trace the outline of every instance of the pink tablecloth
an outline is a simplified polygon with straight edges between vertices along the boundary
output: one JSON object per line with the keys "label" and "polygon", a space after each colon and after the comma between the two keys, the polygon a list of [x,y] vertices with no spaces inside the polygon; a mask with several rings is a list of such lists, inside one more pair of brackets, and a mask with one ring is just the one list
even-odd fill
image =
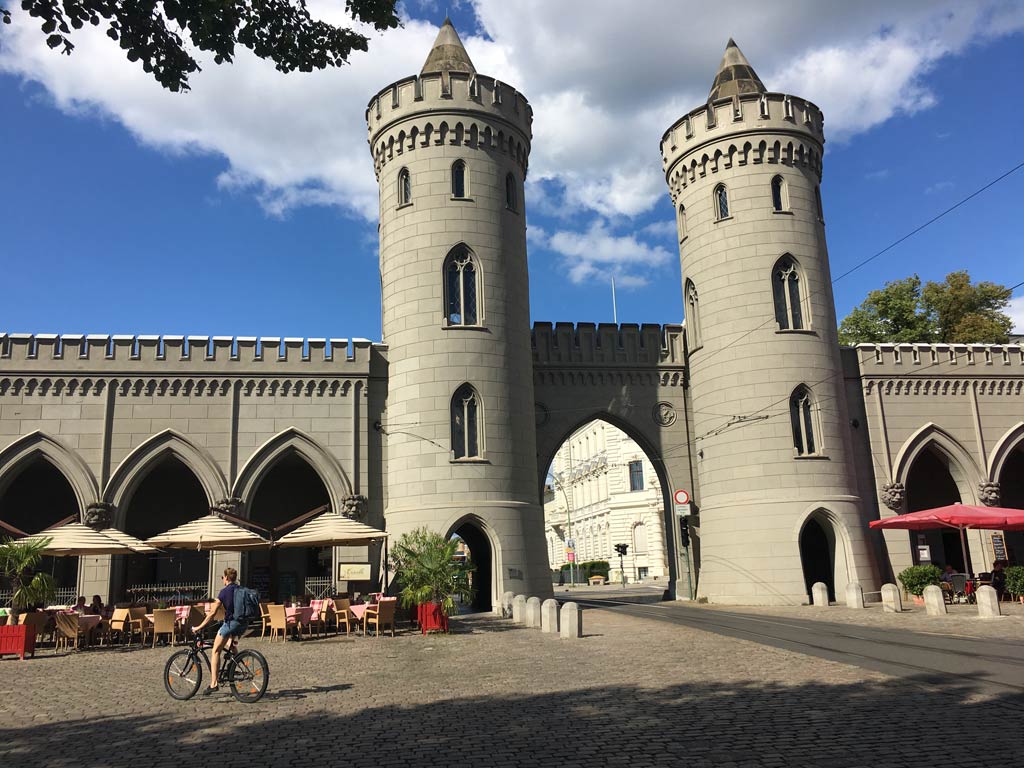
{"label": "pink tablecloth", "polygon": [[80,628],[86,631],[90,631],[99,625],[102,617],[97,615],[80,615],[78,619]]}
{"label": "pink tablecloth", "polygon": [[351,613],[358,622],[362,622],[366,611],[370,604],[364,603],[362,604],[350,605],[349,609]]}
{"label": "pink tablecloth", "polygon": [[312,618],[313,614],[313,607],[297,607],[299,608],[286,607],[286,617],[290,618],[294,617],[299,624],[308,624]]}

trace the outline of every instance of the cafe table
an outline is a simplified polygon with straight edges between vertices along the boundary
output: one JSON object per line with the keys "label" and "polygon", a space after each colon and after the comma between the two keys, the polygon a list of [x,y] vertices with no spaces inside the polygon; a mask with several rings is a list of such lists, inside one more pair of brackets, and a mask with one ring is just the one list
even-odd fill
{"label": "cafe table", "polygon": [[295,618],[296,629],[301,626],[308,626],[312,619],[314,608],[310,606],[304,607],[286,607],[286,619]]}

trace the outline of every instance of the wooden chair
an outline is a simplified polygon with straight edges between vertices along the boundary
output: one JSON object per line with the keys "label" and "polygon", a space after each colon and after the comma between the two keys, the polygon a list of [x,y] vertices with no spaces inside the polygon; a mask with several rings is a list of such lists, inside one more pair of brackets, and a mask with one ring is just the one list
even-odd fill
{"label": "wooden chair", "polygon": [[939,585],[943,595],[944,601],[949,604],[953,603],[956,596],[951,583],[943,581]]}
{"label": "wooden chair", "polygon": [[271,632],[270,641],[273,641],[279,631],[282,641],[287,639],[286,634],[290,628],[293,629],[296,627],[296,621],[294,617],[288,618],[284,605],[280,605],[270,604],[268,609],[270,620],[270,628]]}
{"label": "wooden chair", "polygon": [[51,639],[55,636],[52,621],[50,615],[41,611],[34,611],[21,614],[19,618],[19,623],[23,625],[35,626],[36,635],[41,644],[44,635],[50,635]]}
{"label": "wooden chair", "polygon": [[116,608],[113,613],[111,618],[108,623],[108,636],[112,643],[116,632],[118,638],[122,643],[126,644],[130,641],[132,633],[132,621],[129,609],[125,608]]}
{"label": "wooden chair", "polygon": [[390,626],[392,637],[395,637],[395,615],[397,603],[397,598],[383,598],[375,605],[368,607],[364,616],[364,635],[372,625],[375,629],[375,635],[379,638],[381,626],[386,627]]}
{"label": "wooden chair", "polygon": [[177,637],[178,629],[176,619],[176,611],[172,608],[169,609],[158,609],[153,611],[153,620],[150,628],[152,636],[152,647],[156,647],[157,638],[161,635],[169,635],[169,643],[173,643]]}
{"label": "wooden chair", "polygon": [[57,613],[55,617],[55,628],[56,640],[54,646],[54,653],[56,653],[62,648],[66,650],[68,647],[69,641],[73,643],[74,649],[78,650],[80,646],[79,641],[85,641],[85,634],[83,629],[80,625],[78,614]]}
{"label": "wooden chair", "polygon": [[352,625],[352,617],[350,609],[350,598],[336,598],[334,601],[335,623],[336,634],[340,632],[341,626],[344,625],[346,632],[346,636],[350,636]]}
{"label": "wooden chair", "polygon": [[263,639],[267,630],[270,626],[269,602],[260,602],[261,618],[261,639]]}
{"label": "wooden chair", "polygon": [[130,620],[130,634],[139,633],[141,645],[145,644],[147,635],[152,631],[152,624],[146,616],[146,609],[143,605],[129,608]]}
{"label": "wooden chair", "polygon": [[325,636],[329,631],[333,625],[336,633],[337,629],[337,616],[334,608],[334,604],[333,600],[325,599],[321,611],[321,620]]}

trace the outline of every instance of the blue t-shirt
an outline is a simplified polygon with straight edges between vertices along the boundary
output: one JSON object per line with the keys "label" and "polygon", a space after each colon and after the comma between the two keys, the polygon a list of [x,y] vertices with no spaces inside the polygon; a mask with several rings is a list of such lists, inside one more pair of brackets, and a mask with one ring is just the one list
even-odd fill
{"label": "blue t-shirt", "polygon": [[218,595],[218,599],[224,607],[225,612],[224,621],[227,622],[234,619],[234,595],[239,585],[234,582],[224,587]]}

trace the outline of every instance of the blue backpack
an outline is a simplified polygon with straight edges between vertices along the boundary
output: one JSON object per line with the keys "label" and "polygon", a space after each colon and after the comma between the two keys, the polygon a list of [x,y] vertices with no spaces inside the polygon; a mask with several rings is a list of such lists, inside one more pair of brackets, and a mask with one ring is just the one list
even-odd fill
{"label": "blue backpack", "polygon": [[243,587],[238,587],[234,593],[234,599],[233,614],[235,620],[247,624],[260,618],[261,612],[259,601],[259,593],[255,590]]}

